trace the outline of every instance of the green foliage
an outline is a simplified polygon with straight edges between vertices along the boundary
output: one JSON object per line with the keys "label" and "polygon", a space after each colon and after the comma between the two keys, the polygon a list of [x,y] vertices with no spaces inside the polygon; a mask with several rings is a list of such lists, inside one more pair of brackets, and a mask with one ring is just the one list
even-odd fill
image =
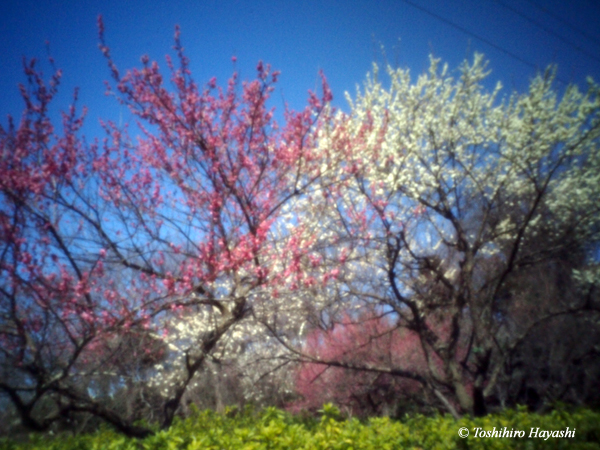
{"label": "green foliage", "polygon": [[[308,421],[274,408],[267,408],[259,414],[250,409],[230,411],[220,414],[211,411],[195,412],[193,416],[176,422],[168,431],[161,431],[144,440],[129,439],[107,428],[90,435],[63,435],[55,437],[32,435],[27,442],[18,444],[7,439],[0,440],[0,450],[213,450],[229,449],[234,450],[318,449],[339,450],[431,449],[435,450],[458,449],[582,449],[600,449],[600,413],[585,409],[570,411],[558,409],[546,415],[528,413],[525,409],[510,410],[480,418],[463,418],[458,422],[448,415],[429,417],[419,415],[407,416],[400,422],[384,417],[362,422],[354,418],[343,420],[338,409],[331,405],[324,405],[321,418]],[[525,430],[525,438],[478,438],[473,435],[477,428],[492,432],[494,428],[499,429]],[[576,429],[575,438],[529,438],[530,428],[544,430]],[[469,428],[470,436],[464,439],[457,434],[461,427]]]}

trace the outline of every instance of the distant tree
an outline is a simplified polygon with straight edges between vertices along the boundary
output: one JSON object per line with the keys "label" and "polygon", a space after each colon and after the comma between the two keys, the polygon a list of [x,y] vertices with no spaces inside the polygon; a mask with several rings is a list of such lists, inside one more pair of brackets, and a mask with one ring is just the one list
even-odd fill
{"label": "distant tree", "polygon": [[[581,252],[571,250],[539,264],[523,270],[509,282],[503,295],[502,317],[507,331],[521,338],[511,345],[506,364],[498,383],[497,400],[501,406],[526,404],[535,409],[551,406],[557,402],[564,402],[594,406],[600,404],[600,325],[598,318],[600,300],[597,289],[579,285],[573,274],[583,259]],[[586,305],[578,311],[570,311],[569,305],[576,303]]]}
{"label": "distant tree", "polygon": [[[340,366],[309,363],[301,365],[296,375],[296,389],[301,398],[293,405],[293,409],[302,408],[317,410],[326,402],[334,402],[350,414],[365,417],[376,415],[396,415],[413,410],[441,407],[424,387],[422,381],[427,377],[428,363],[417,334],[405,328],[398,327],[387,314],[376,314],[373,310],[370,314],[364,313],[354,318],[346,316],[327,330],[315,329],[307,337],[304,351],[318,360],[339,361]],[[436,323],[429,323],[432,328],[441,333],[449,325],[432,318]],[[398,376],[394,371],[403,368],[404,376],[410,372],[414,377]],[[442,371],[440,359],[432,363]],[[364,370],[365,365],[376,370]],[[463,358],[466,349],[463,341]],[[358,368],[351,371],[347,366]]]}

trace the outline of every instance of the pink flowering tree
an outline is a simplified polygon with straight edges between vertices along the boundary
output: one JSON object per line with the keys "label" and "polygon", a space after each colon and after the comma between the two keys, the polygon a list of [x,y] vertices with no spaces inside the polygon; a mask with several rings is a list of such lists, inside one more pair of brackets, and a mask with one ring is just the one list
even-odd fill
{"label": "pink flowering tree", "polygon": [[[74,107],[62,115],[62,130],[56,130],[48,116],[49,105],[56,92],[60,77],[57,71],[47,84],[32,62],[24,65],[28,83],[20,88],[26,108],[18,125],[9,117],[8,128],[0,128],[0,254],[1,366],[0,387],[16,408],[24,425],[41,431],[64,414],[85,407],[80,404],[59,405],[58,399],[68,394],[74,402],[85,377],[99,334],[114,336],[119,333],[119,319],[112,310],[112,303],[124,300],[108,285],[101,287],[105,279],[104,263],[106,252],[100,245],[88,243],[87,226],[75,209],[81,204],[79,194],[90,189],[90,165],[83,146],[77,135],[83,120]],[[48,411],[42,411],[52,401],[55,405]],[[107,355],[97,354],[100,361]]]}
{"label": "pink flowering tree", "polygon": [[[326,402],[335,403],[349,414],[365,417],[384,414],[395,414],[401,403],[420,403],[419,398],[427,393],[422,384],[427,373],[427,363],[419,342],[418,335],[405,329],[396,327],[387,315],[362,314],[354,318],[347,316],[327,330],[315,329],[307,335],[304,351],[318,359],[340,362],[339,366],[315,363],[306,363],[300,366],[296,374],[296,391],[300,398],[292,405],[293,409],[317,410]],[[394,376],[394,370],[402,367],[415,371],[412,378]],[[370,371],[359,369],[365,366],[376,367],[381,370]],[[383,370],[386,366],[389,370],[388,374]],[[358,370],[351,370],[352,365]]]}
{"label": "pink flowering tree", "polygon": [[[86,145],[79,135],[83,117],[72,107],[62,118],[62,130],[55,129],[47,111],[61,76],[58,71],[47,84],[32,62],[25,67],[29,85],[21,88],[26,107],[21,121],[0,130],[0,390],[9,397],[24,425],[40,430],[73,413],[90,413],[110,422],[128,435],[145,436],[151,431],[131,424],[138,417],[126,415],[107,398],[122,394],[134,379],[160,386],[160,423],[168,428],[196,374],[238,325],[252,319],[252,309],[268,301],[271,293],[297,276],[298,266],[287,271],[285,258],[304,252],[309,243],[298,244],[289,233],[281,232],[282,215],[292,213],[294,202],[306,194],[320,177],[314,150],[322,124],[327,121],[327,102],[332,98],[324,78],[322,99],[311,93],[306,109],[297,113],[285,111],[285,124],[279,127],[267,102],[279,74],[259,62],[255,81],[240,82],[235,73],[223,89],[212,79],[203,87],[194,81],[176,31],[175,42],[176,62],[167,57],[170,79],[165,81],[157,63],[142,57],[142,67],[121,74],[111,58],[100,19],[101,50],[108,60],[113,82],[108,91],[129,107],[141,135],[135,140],[113,122],[105,122],[106,138]],[[169,340],[179,324],[190,320],[192,332]]]}

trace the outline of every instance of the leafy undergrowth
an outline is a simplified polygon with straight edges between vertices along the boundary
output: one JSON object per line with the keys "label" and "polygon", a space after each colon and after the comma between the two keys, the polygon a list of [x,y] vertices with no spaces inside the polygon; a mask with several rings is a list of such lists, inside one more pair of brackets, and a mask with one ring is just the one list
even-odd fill
{"label": "leafy undergrowth", "polygon": [[[509,410],[482,418],[464,418],[457,422],[450,416],[425,417],[417,415],[397,421],[386,418],[373,418],[365,422],[354,419],[344,420],[334,406],[326,405],[319,420],[294,415],[269,407],[260,414],[230,411],[224,415],[208,411],[195,413],[192,417],[178,421],[167,431],[161,431],[144,440],[129,439],[107,428],[93,434],[73,436],[67,434],[53,437],[32,435],[26,443],[16,443],[6,438],[0,439],[0,449],[89,450],[134,450],[157,449],[172,450],[249,449],[370,449],[596,449],[600,449],[600,413],[585,409],[573,411],[556,410],[546,415],[531,414],[522,409]],[[547,437],[545,431],[566,431],[575,431],[574,437]],[[500,433],[512,431],[513,437],[480,437],[483,431],[495,431]],[[466,427],[470,434],[465,439],[459,436],[460,427]],[[524,437],[515,437],[516,431],[524,431]],[[530,436],[532,429],[537,431],[538,437]]]}

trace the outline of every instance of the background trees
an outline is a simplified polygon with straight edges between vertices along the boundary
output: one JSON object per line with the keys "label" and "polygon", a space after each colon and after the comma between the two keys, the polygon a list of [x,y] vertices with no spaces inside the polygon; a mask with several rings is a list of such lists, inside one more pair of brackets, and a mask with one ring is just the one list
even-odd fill
{"label": "background trees", "polygon": [[[427,362],[420,345],[418,336],[405,329],[400,329],[386,316],[371,314],[362,314],[357,317],[344,317],[327,330],[315,329],[307,337],[305,344],[311,355],[329,361],[338,361],[340,366],[311,363],[303,364],[296,374],[296,389],[303,399],[294,405],[295,409],[302,409],[316,410],[321,408],[324,402],[330,402],[339,405],[347,413],[364,417],[379,415],[396,415],[425,406],[430,406],[431,399],[423,399],[428,393],[418,381],[427,374]],[[373,367],[411,367],[417,379],[396,376],[379,370],[364,370],[366,365]],[[359,371],[345,368],[344,364],[359,367]]]}

